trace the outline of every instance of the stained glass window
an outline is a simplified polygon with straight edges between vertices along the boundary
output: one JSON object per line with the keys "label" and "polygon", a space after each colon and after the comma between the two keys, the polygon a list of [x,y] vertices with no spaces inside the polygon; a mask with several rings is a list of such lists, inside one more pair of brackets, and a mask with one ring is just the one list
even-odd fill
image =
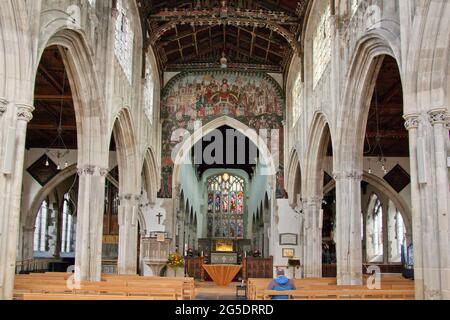
{"label": "stained glass window", "polygon": [[244,216],[245,182],[241,177],[227,174],[212,176],[208,181],[208,217],[207,221],[208,237],[213,238],[230,239],[228,238],[239,239],[244,238]]}

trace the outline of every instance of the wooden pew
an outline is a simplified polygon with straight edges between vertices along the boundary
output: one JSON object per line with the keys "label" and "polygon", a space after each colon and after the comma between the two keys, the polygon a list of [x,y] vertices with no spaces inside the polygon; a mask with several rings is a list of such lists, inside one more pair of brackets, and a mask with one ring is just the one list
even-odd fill
{"label": "wooden pew", "polygon": [[283,291],[264,290],[264,300],[271,300],[273,296],[289,296],[289,299],[294,300],[350,300],[354,299],[361,300],[413,300],[415,295],[414,290],[371,290],[360,288],[355,289],[322,290],[305,290]]}
{"label": "wooden pew", "polygon": [[83,281],[80,283],[81,287],[72,289],[67,286],[66,274],[53,274],[50,276],[43,274],[41,276],[31,275],[16,277],[15,286],[15,293],[17,297],[26,293],[70,293],[104,295],[110,294],[113,295],[127,295],[146,296],[151,295],[156,299],[194,299],[194,283],[193,279],[187,278],[171,278],[135,277],[108,277],[108,281],[94,282],[87,282]]}
{"label": "wooden pew", "polygon": [[[335,278],[324,278],[320,279],[298,279],[294,280],[297,289],[306,290],[327,290],[350,289],[354,289],[359,288],[354,286],[337,286]],[[414,281],[408,280],[398,277],[382,277],[381,285],[381,289],[386,290],[414,290]],[[248,300],[262,300],[264,297],[264,292],[267,288],[271,280],[269,279],[248,279]],[[361,286],[360,288],[367,290],[367,286]]]}
{"label": "wooden pew", "polygon": [[66,300],[70,301],[71,300],[93,300],[91,301],[100,300],[164,300],[161,298],[157,298],[150,296],[124,296],[102,295],[90,295],[68,294],[52,294],[30,293],[25,293],[22,298],[23,300],[36,301],[47,301],[55,300],[59,301]]}

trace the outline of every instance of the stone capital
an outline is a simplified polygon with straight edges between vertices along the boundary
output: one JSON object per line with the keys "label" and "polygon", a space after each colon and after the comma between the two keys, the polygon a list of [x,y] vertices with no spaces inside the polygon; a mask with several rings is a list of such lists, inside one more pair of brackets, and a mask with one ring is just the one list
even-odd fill
{"label": "stone capital", "polygon": [[322,204],[323,198],[318,196],[313,196],[315,197],[309,197],[302,200],[304,207],[313,206],[320,207]]}
{"label": "stone capital", "polygon": [[27,104],[18,103],[16,104],[17,110],[17,117],[19,121],[23,121],[27,122],[27,123],[31,121],[33,117],[33,114],[32,114],[35,109],[34,106]]}
{"label": "stone capital", "polygon": [[141,199],[141,195],[128,194],[124,194],[124,195],[119,196],[119,199],[122,205],[125,201],[133,205],[137,205]]}
{"label": "stone capital", "polygon": [[447,126],[449,121],[449,116],[446,109],[438,109],[428,112],[430,122],[433,126],[438,124],[442,124]]}
{"label": "stone capital", "polygon": [[78,175],[81,176],[83,175],[88,176],[93,176],[95,172],[96,167],[92,165],[84,165],[86,166],[79,167],[77,170]]}
{"label": "stone capital", "polygon": [[108,174],[109,170],[106,168],[102,168],[98,166],[92,165],[84,165],[86,166],[81,166],[77,168],[77,172],[79,176],[85,175],[86,176],[91,176],[98,175],[104,177]]}
{"label": "stone capital", "polygon": [[417,114],[412,114],[410,115],[406,115],[403,117],[405,120],[405,127],[408,131],[414,129],[418,129],[420,121],[419,115]]}
{"label": "stone capital", "polygon": [[333,174],[333,178],[336,180],[362,180],[363,174],[363,172],[362,171],[354,170],[350,170],[348,171],[334,172]]}
{"label": "stone capital", "polygon": [[2,116],[5,111],[6,113],[8,102],[5,98],[0,97],[0,116]]}

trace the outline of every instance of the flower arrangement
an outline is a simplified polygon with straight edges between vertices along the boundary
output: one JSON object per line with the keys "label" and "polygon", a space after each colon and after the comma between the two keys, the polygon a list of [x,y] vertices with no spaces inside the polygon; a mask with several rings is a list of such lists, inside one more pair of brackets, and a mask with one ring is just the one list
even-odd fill
{"label": "flower arrangement", "polygon": [[169,254],[167,265],[168,267],[174,270],[175,274],[179,268],[184,268],[185,264],[184,258],[177,253],[171,253],[173,254]]}

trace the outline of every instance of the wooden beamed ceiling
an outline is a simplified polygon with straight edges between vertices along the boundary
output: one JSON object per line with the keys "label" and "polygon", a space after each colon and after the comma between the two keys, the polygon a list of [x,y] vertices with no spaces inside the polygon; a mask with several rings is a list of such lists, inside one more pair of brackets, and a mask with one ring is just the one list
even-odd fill
{"label": "wooden beamed ceiling", "polygon": [[63,48],[53,46],[46,49],[43,54],[36,74],[34,100],[35,110],[33,113],[33,117],[28,126],[27,131],[26,148],[50,148],[54,149],[63,148],[63,145],[58,136],[59,125],[61,117],[61,135],[68,149],[77,149],[77,128],[72,94],[68,77],[63,61],[65,53]]}
{"label": "wooden beamed ceiling", "polygon": [[206,67],[217,68],[224,52],[228,62],[229,68],[260,70],[274,72],[284,72],[287,68],[293,55],[298,52],[300,44],[298,42],[306,7],[309,0],[228,0],[224,1],[204,0],[174,0],[158,1],[138,0],[145,33],[149,35],[144,46],[152,45],[158,61],[161,71],[177,71],[202,68]]}

